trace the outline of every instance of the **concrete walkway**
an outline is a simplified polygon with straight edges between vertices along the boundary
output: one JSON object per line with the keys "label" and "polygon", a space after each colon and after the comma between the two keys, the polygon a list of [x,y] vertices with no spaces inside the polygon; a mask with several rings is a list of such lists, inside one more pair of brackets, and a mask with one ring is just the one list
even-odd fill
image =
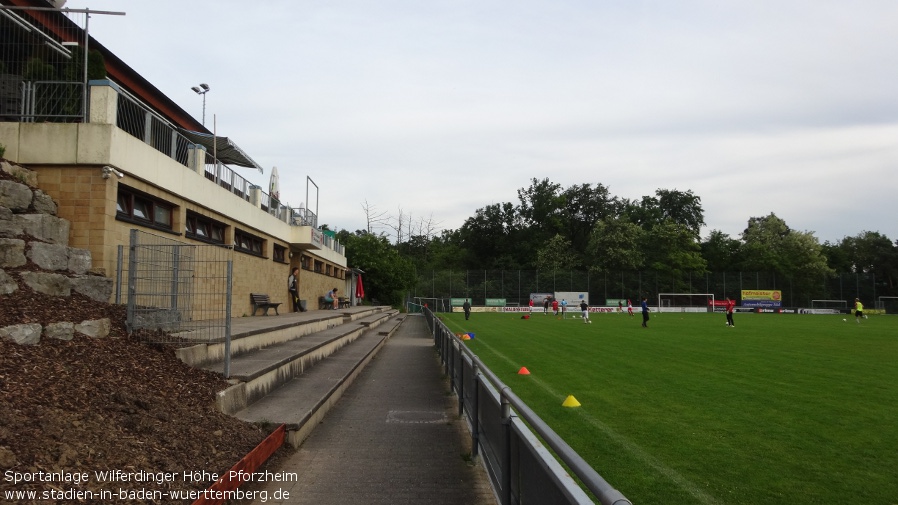
{"label": "concrete walkway", "polygon": [[[467,505],[496,505],[496,500],[481,466],[468,464],[465,457],[470,454],[470,438],[466,425],[456,414],[457,405],[448,390],[423,317],[409,316],[350,387],[334,408],[296,452],[271,471],[296,473],[296,482],[269,482],[264,489],[268,490],[268,504],[360,505],[364,504]],[[287,499],[273,500],[277,490],[289,492]]]}

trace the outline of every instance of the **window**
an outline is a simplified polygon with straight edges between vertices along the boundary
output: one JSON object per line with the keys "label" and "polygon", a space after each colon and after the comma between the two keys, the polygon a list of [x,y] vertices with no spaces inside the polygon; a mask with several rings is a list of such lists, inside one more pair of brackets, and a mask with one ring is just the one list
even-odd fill
{"label": "window", "polygon": [[172,230],[172,223],[173,205],[167,202],[120,184],[118,188],[116,210],[118,219],[159,229]]}
{"label": "window", "polygon": [[273,261],[279,262],[286,263],[286,258],[287,256],[285,247],[275,244],[273,247]]}
{"label": "window", "polygon": [[188,212],[186,217],[185,236],[205,242],[220,244],[224,244],[224,235],[225,225],[209,218],[192,212]]}
{"label": "window", "polygon": [[235,230],[235,249],[238,250],[260,256],[263,256],[263,250],[264,242],[261,238],[238,229],[239,230]]}

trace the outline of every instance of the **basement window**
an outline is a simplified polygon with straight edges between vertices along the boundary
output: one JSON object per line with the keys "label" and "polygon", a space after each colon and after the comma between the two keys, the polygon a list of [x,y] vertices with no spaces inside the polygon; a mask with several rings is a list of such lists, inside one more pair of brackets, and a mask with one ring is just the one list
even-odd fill
{"label": "basement window", "polygon": [[170,203],[119,184],[118,189],[116,207],[116,218],[121,220],[154,228],[172,231],[172,217],[174,206]]}
{"label": "basement window", "polygon": [[185,236],[194,239],[209,243],[220,244],[224,244],[225,229],[225,225],[208,217],[190,212],[188,212],[186,217]]}

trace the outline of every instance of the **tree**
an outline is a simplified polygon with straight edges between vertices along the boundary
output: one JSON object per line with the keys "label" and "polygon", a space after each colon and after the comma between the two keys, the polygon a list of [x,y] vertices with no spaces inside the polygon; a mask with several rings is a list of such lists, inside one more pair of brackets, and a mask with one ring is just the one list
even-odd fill
{"label": "tree", "polygon": [[609,217],[595,223],[585,255],[590,270],[597,271],[635,270],[643,267],[644,257],[641,246],[645,232],[636,224],[623,217]]}
{"label": "tree", "polygon": [[773,271],[783,273],[788,270],[787,258],[782,257],[783,245],[791,231],[784,221],[772,213],[765,217],[750,217],[747,227],[742,234],[744,261],[743,266],[744,270]]}
{"label": "tree", "polygon": [[738,271],[741,266],[741,249],[742,243],[719,230],[712,230],[705,242],[701,243],[701,253],[707,264],[707,269],[714,272]]}
{"label": "tree", "polygon": [[457,231],[445,230],[439,236],[435,237],[429,241],[429,253],[425,261],[416,261],[419,270],[424,269],[434,270],[438,269],[461,270],[465,268],[465,259],[466,253],[461,244],[461,240]]}
{"label": "tree", "polygon": [[850,251],[844,247],[847,237],[839,242],[834,244],[827,241],[821,246],[822,252],[826,258],[828,266],[838,272],[851,272],[853,268],[853,264],[850,255]]}
{"label": "tree", "polygon": [[648,231],[656,224],[661,222],[662,218],[662,211],[656,198],[649,196],[644,196],[639,200],[624,200],[623,205],[623,213],[628,216],[630,221],[640,226],[643,230]]}
{"label": "tree", "polygon": [[376,233],[376,227],[379,227],[387,223],[386,213],[377,211],[376,208],[365,200],[361,206],[365,215],[366,227],[366,233]]}
{"label": "tree", "polygon": [[834,273],[828,266],[822,247],[812,232],[803,232],[790,229],[782,219],[772,213],[765,217],[753,217],[749,219],[748,226],[742,234],[744,260],[743,265],[745,270],[771,271],[779,273],[797,280],[804,280]]}
{"label": "tree", "polygon": [[692,230],[670,219],[665,220],[653,226],[650,232],[643,237],[644,241],[643,248],[646,255],[646,265],[655,271],[678,275],[688,272],[704,272],[708,264],[701,255],[701,246],[697,241]]}
{"label": "tree", "polygon": [[655,193],[659,203],[659,207],[662,214],[662,219],[669,220],[679,226],[683,226],[691,232],[696,239],[699,237],[701,227],[705,224],[703,214],[703,209],[701,205],[701,198],[695,194],[690,190],[685,191],[658,189]]}
{"label": "tree", "polygon": [[577,253],[572,249],[570,241],[559,234],[556,235],[545,243],[537,252],[537,256],[539,268],[551,271],[566,269],[570,269],[579,265],[579,259]]}
{"label": "tree", "polygon": [[414,271],[414,267],[409,259],[401,257],[395,247],[391,245],[386,237],[363,232],[354,234],[346,233],[340,233],[340,240],[346,247],[347,265],[360,268],[365,271],[365,282],[366,298],[371,299],[376,299],[381,303],[397,305],[402,303],[405,295],[414,285],[416,278]]}
{"label": "tree", "polygon": [[854,272],[874,275],[879,283],[890,289],[894,288],[898,282],[898,247],[887,237],[878,232],[864,231],[853,237],[845,237],[837,246],[828,248],[828,257],[842,261],[840,271]]}
{"label": "tree", "polygon": [[563,214],[564,231],[574,250],[583,252],[588,245],[592,231],[596,223],[603,219],[617,214],[620,204],[616,197],[612,197],[608,189],[598,182],[593,189],[591,184],[574,185],[564,191],[562,195],[564,201]]}
{"label": "tree", "polygon": [[673,222],[676,226],[687,228],[697,241],[700,236],[700,229],[705,224],[701,199],[690,190],[685,191],[661,189],[655,190],[655,196],[643,196],[640,201],[625,201],[625,212],[646,231],[650,230],[655,226],[667,221]]}
{"label": "tree", "polygon": [[556,234],[564,232],[564,220],[563,211],[565,200],[561,192],[561,186],[546,179],[539,181],[533,177],[530,188],[517,190],[520,202],[519,211],[523,225],[528,230],[529,238],[537,243],[542,243]]}
{"label": "tree", "polygon": [[522,268],[521,259],[531,252],[533,245],[518,239],[521,226],[517,211],[511,203],[493,204],[477,210],[475,216],[466,220],[459,231],[462,247],[466,252],[465,258],[466,268],[483,269],[491,269],[500,268],[505,269]]}

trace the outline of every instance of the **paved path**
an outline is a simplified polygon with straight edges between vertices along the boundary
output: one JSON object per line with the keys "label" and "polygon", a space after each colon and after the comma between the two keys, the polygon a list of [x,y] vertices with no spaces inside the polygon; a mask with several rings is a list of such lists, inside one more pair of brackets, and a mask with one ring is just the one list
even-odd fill
{"label": "paved path", "polygon": [[[481,465],[468,465],[464,456],[470,454],[470,439],[466,425],[456,414],[457,405],[448,390],[423,317],[409,316],[387,343],[367,366],[335,407],[298,450],[281,464],[276,471],[297,473],[297,482],[268,482],[269,499],[266,504],[317,505],[409,504],[422,505],[495,505],[496,501]],[[273,500],[273,494],[278,488],[289,492],[289,499]]]}

